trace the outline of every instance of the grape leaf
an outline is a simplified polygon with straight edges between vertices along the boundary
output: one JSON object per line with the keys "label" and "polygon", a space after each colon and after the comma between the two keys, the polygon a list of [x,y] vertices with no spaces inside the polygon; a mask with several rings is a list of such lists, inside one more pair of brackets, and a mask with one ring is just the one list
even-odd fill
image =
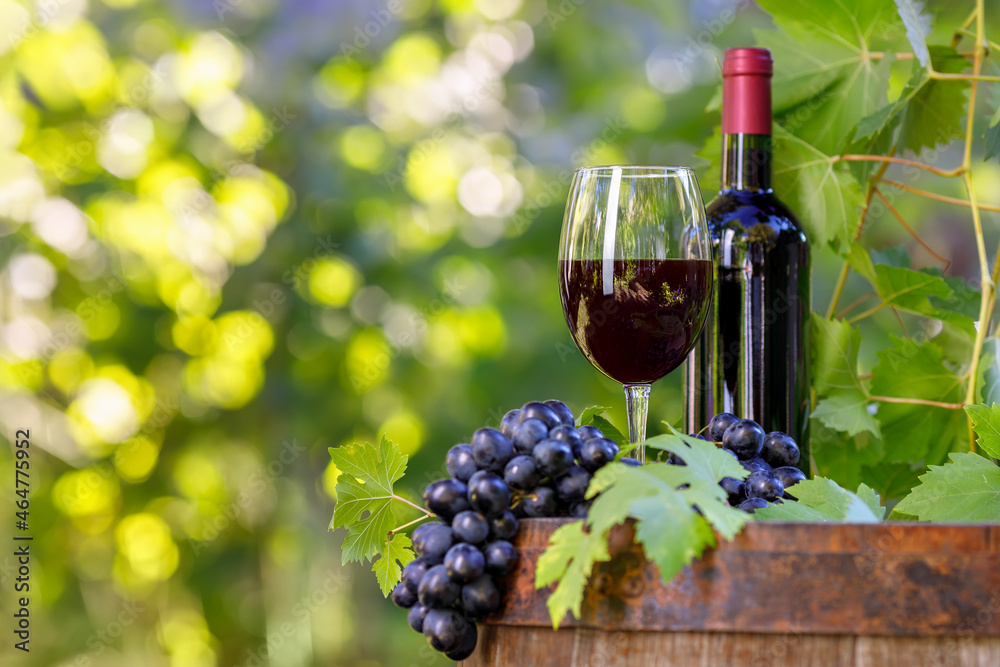
{"label": "grape leaf", "polygon": [[838,390],[851,390],[865,394],[865,390],[857,374],[858,356],[861,340],[861,331],[842,320],[829,320],[814,312],[811,318],[813,353],[813,386],[818,393],[825,394]]}
{"label": "grape leaf", "polygon": [[[888,246],[878,250],[871,250],[870,256],[873,262],[891,267],[910,269],[912,259],[910,256],[908,248],[904,245],[898,246]],[[873,284],[877,279],[872,279]]]}
{"label": "grape leaf", "polygon": [[590,406],[581,413],[577,421],[577,427],[581,426],[591,424],[593,417],[607,412],[610,408],[602,406]]}
{"label": "grape leaf", "polygon": [[[873,492],[868,487],[864,487],[868,500],[864,500],[856,494],[842,488],[831,480],[821,477],[816,477],[794,485],[792,493],[797,497],[799,501],[786,501],[781,505],[775,505],[756,510],[754,518],[758,520],[803,520],[800,516],[809,516],[804,520],[826,522],[871,523],[879,522],[884,514],[884,509],[880,507],[877,514],[870,505]],[[803,505],[814,512],[805,512],[795,505]]]}
{"label": "grape leaf", "polygon": [[595,563],[610,560],[606,533],[585,530],[583,521],[577,521],[561,527],[554,532],[550,539],[550,544],[537,561],[535,587],[542,588],[558,581],[558,585],[548,598],[547,604],[554,629],[558,628],[567,611],[579,618],[585,585]]}
{"label": "grape leaf", "polygon": [[819,400],[811,415],[830,428],[854,436],[866,430],[877,437],[881,437],[881,432],[878,421],[869,413],[868,406],[870,402],[866,395],[860,391],[851,389],[837,391]]}
{"label": "grape leaf", "polygon": [[984,162],[995,156],[1000,155],[1000,104],[998,107],[991,120],[985,134]]}
{"label": "grape leaf", "polygon": [[330,526],[331,531],[343,526],[348,526],[348,534],[343,542],[342,555],[343,562],[366,560],[376,554],[385,542],[388,533],[396,527],[396,520],[390,506],[393,499],[398,497],[393,491],[393,484],[403,476],[407,463],[407,457],[401,453],[396,445],[384,436],[378,447],[365,443],[354,443],[329,450],[330,455],[341,474],[337,481],[337,501]]}
{"label": "grape leaf", "polygon": [[922,66],[926,67],[930,56],[925,37],[930,33],[932,17],[924,13],[924,8],[922,0],[895,0],[898,12],[906,29],[906,33],[912,47],[915,56]]}
{"label": "grape leaf", "polygon": [[613,441],[621,448],[626,448],[629,444],[628,438],[616,427],[607,419],[603,415],[609,408],[594,406],[584,410],[579,419],[578,426],[591,425],[601,430],[605,437]]}
{"label": "grape leaf", "polygon": [[980,362],[983,372],[983,382],[981,386],[981,399],[984,404],[989,405],[1000,402],[1000,338],[990,337],[984,341],[983,350],[983,357]]}
{"label": "grape leaf", "polygon": [[854,270],[872,283],[876,281],[873,259],[867,250],[859,243],[855,241],[850,243],[848,251],[844,256]]}
{"label": "grape leaf", "polygon": [[381,557],[374,562],[372,569],[375,573],[383,595],[387,597],[394,587],[399,583],[401,576],[401,568],[404,567],[414,559],[415,555],[411,548],[411,539],[403,533],[395,533],[382,550]]}
{"label": "grape leaf", "polygon": [[1000,520],[1000,468],[978,454],[965,452],[950,454],[951,463],[941,466],[930,465],[929,471],[920,477],[920,484],[894,508],[898,512],[913,515],[924,521],[979,522],[994,522]]}
{"label": "grape leaf", "polygon": [[637,520],[635,530],[636,540],[641,543],[648,558],[658,566],[663,580],[668,582],[685,566],[701,555],[704,549],[715,545],[715,537],[710,525],[693,511],[685,498],[665,484],[661,493],[634,501],[631,506],[631,513]]}
{"label": "grape leaf", "polygon": [[978,446],[993,458],[1000,458],[1000,406],[995,404],[990,406],[979,404],[966,406],[965,409],[972,421],[977,438]]}
{"label": "grape leaf", "polygon": [[875,490],[863,483],[859,485],[856,494],[871,510],[878,520],[883,520],[886,512],[886,508],[882,506],[880,496]]}
{"label": "grape leaf", "polygon": [[[712,442],[680,434],[675,431],[673,434],[665,434],[647,439],[646,446],[674,453],[685,461],[686,466],[667,467],[668,470],[682,471],[684,480],[677,485],[697,480],[717,484],[723,477],[732,477],[744,480],[748,473],[731,454],[724,452]],[[671,429],[670,425],[664,422]]]}
{"label": "grape leaf", "polygon": [[891,306],[951,323],[970,332],[974,332],[974,324],[972,319],[966,315],[952,310],[953,304],[955,308],[961,310],[968,296],[957,296],[950,284],[938,273],[931,270],[916,271],[909,269],[875,264],[876,278],[874,286],[886,306]]}
{"label": "grape leaf", "polygon": [[[873,369],[872,395],[913,398],[949,403],[960,403],[963,399],[962,378],[943,364],[943,351],[932,340],[917,344],[914,340],[890,336],[892,347],[878,352],[879,362]],[[923,460],[930,465],[942,462],[957,440],[965,436],[965,418],[961,411],[918,404],[881,402],[877,414],[884,438],[886,461],[910,462]]]}
{"label": "grape leaf", "polygon": [[875,465],[882,461],[884,454],[884,446],[881,439],[866,430],[853,437],[848,437],[845,433],[829,427],[817,419],[813,419],[811,423],[810,449],[817,474],[832,479],[845,488],[855,488],[863,482],[870,482],[865,472],[867,466]]}

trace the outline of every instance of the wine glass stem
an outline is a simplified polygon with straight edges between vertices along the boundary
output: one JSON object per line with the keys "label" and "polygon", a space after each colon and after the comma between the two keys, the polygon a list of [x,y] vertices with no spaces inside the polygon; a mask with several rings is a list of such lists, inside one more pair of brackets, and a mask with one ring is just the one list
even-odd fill
{"label": "wine glass stem", "polygon": [[[629,438],[630,444],[644,441],[645,437],[648,409],[648,400],[651,384],[625,384],[623,386],[626,397],[626,403],[628,416]],[[634,451],[634,456],[640,463],[645,464],[645,449],[640,446]]]}

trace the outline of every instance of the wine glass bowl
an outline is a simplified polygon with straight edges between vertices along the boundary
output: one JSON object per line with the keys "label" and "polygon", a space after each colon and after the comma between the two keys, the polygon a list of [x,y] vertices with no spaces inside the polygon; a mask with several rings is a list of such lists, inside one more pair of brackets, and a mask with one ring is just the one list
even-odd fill
{"label": "wine glass bowl", "polygon": [[[560,296],[565,317],[576,346],[599,371],[624,385],[628,406],[630,443],[644,440],[646,404],[651,384],[680,366],[695,343],[706,319],[712,295],[714,270],[711,244],[696,175],[687,167],[587,167],[576,171],[564,219],[560,243],[559,274]],[[637,459],[644,460],[641,447]]]}

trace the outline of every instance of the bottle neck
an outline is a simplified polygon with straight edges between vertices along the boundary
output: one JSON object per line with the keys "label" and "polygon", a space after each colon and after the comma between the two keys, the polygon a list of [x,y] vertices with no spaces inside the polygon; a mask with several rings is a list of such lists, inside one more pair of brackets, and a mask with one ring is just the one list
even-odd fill
{"label": "bottle neck", "polygon": [[772,169],[771,165],[772,147],[772,136],[768,134],[723,133],[721,191],[731,190],[769,192],[772,188]]}

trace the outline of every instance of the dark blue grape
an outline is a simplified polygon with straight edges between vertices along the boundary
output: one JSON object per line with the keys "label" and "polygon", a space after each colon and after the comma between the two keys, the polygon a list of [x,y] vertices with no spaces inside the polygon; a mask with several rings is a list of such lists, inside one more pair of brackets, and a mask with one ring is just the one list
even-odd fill
{"label": "dark blue grape", "polygon": [[486,541],[489,534],[489,524],[482,514],[471,510],[467,510],[456,515],[452,522],[452,532],[457,540],[471,544],[478,544]]}
{"label": "dark blue grape", "polygon": [[762,448],[765,433],[759,424],[751,420],[738,420],[728,428],[723,435],[722,441],[724,447],[734,452],[742,460],[749,460],[759,456]]}
{"label": "dark blue grape", "polygon": [[788,488],[798,483],[807,479],[806,475],[799,469],[791,466],[784,466],[773,469],[772,474],[780,480],[785,490],[783,497],[794,500],[798,499],[789,493]]}
{"label": "dark blue grape", "polygon": [[475,649],[478,638],[477,626],[473,623],[469,623],[465,636],[457,649],[445,653],[446,657],[457,662],[462,661],[471,656]]}
{"label": "dark blue grape", "polygon": [[556,490],[559,500],[567,504],[572,504],[583,500],[592,476],[584,468],[575,465],[570,467],[567,473],[556,480]]}
{"label": "dark blue grape", "polygon": [[566,473],[573,463],[574,457],[571,447],[563,441],[552,439],[544,439],[535,446],[532,454],[539,472],[543,477],[557,477]]}
{"label": "dark blue grape", "polygon": [[507,412],[501,421],[500,430],[508,439],[513,439],[513,433],[515,428],[520,421],[519,418],[519,409],[515,409]]}
{"label": "dark blue grape", "polygon": [[604,438],[604,433],[592,425],[586,425],[578,428],[577,431],[583,441],[585,441],[597,438]]}
{"label": "dark blue grape", "polygon": [[446,467],[449,474],[454,478],[463,482],[467,482],[472,475],[478,470],[477,465],[474,459],[471,446],[468,444],[458,444],[451,448],[446,455]]}
{"label": "dark blue grape", "polygon": [[530,419],[520,423],[514,428],[513,443],[515,452],[521,454],[530,454],[536,443],[546,438],[548,434],[549,429],[542,421],[535,419]]}
{"label": "dark blue grape", "polygon": [[419,603],[432,609],[441,609],[452,605],[460,594],[460,586],[450,578],[444,565],[435,565],[426,572],[418,588]]}
{"label": "dark blue grape", "polygon": [[550,430],[548,437],[552,439],[563,441],[569,445],[575,456],[578,455],[581,445],[582,447],[583,440],[577,430],[571,426],[562,425]]}
{"label": "dark blue grape", "polygon": [[745,489],[743,481],[732,477],[724,477],[719,483],[722,488],[726,491],[730,505],[738,505],[746,499]]}
{"label": "dark blue grape", "polygon": [[488,573],[497,577],[505,577],[514,570],[518,558],[518,554],[510,542],[503,540],[496,540],[486,545],[483,551],[485,559],[485,571]]}
{"label": "dark blue grape", "polygon": [[514,454],[513,443],[499,431],[491,428],[484,428],[476,431],[472,436],[471,445],[474,458],[479,469],[498,473],[502,473],[504,467]]}
{"label": "dark blue grape", "polygon": [[629,466],[642,466],[641,462],[637,459],[630,457],[624,457],[620,459],[619,458],[619,462]]}
{"label": "dark blue grape", "polygon": [[414,594],[418,593],[419,584],[427,570],[430,567],[427,562],[423,557],[418,557],[409,563],[403,568],[401,578],[402,583]]}
{"label": "dark blue grape", "polygon": [[519,419],[523,422],[529,419],[537,419],[543,422],[550,429],[560,425],[562,421],[557,413],[550,407],[540,402],[529,402],[520,409]]}
{"label": "dark blue grape", "polygon": [[471,478],[468,487],[468,500],[472,507],[485,517],[490,518],[501,514],[510,506],[510,492],[502,478],[491,472],[479,471]]}
{"label": "dark blue grape", "polygon": [[689,437],[705,441],[710,441],[710,439],[703,434],[699,433],[696,434],[692,433],[693,434],[689,434]]}
{"label": "dark blue grape", "polygon": [[553,489],[545,486],[536,487],[536,488],[524,496],[520,505],[527,517],[538,518],[549,517],[554,516],[558,508],[558,504],[556,495]]}
{"label": "dark blue grape", "polygon": [[742,467],[746,470],[752,473],[755,472],[772,472],[772,467],[760,457],[756,457],[746,461],[739,461]]}
{"label": "dark blue grape", "polygon": [[683,458],[675,453],[671,452],[668,457],[666,462],[671,465],[682,466],[686,466],[687,465]]}
{"label": "dark blue grape", "polygon": [[575,518],[586,518],[590,507],[593,501],[591,500],[587,500],[578,502],[571,505],[568,512],[568,516]]}
{"label": "dark blue grape", "polygon": [[494,539],[512,540],[516,537],[519,527],[519,522],[512,511],[508,510],[501,515],[492,519],[490,523],[490,536]]}
{"label": "dark blue grape", "polygon": [[456,583],[465,584],[481,576],[484,570],[485,562],[483,554],[473,544],[459,543],[450,548],[444,559],[444,566],[449,577]]}
{"label": "dark blue grape", "polygon": [[411,607],[407,617],[408,623],[413,630],[419,633],[423,632],[422,631],[424,619],[430,609],[421,604],[418,603]]}
{"label": "dark blue grape", "polygon": [[461,600],[469,618],[475,620],[481,619],[500,606],[500,593],[491,575],[483,575],[462,587]]}
{"label": "dark blue grape", "polygon": [[460,512],[469,509],[468,490],[466,484],[455,479],[443,479],[431,483],[426,488],[423,495],[424,505],[445,521],[449,521]]}
{"label": "dark blue grape", "polygon": [[738,509],[753,514],[758,509],[764,508],[768,506],[768,502],[764,499],[754,497],[756,498],[749,498],[743,502],[738,507]]}
{"label": "dark blue grape", "polygon": [[532,456],[524,455],[518,455],[511,459],[507,464],[504,470],[504,480],[510,488],[525,491],[530,489],[537,485],[539,477],[535,460]]}
{"label": "dark blue grape", "polygon": [[793,438],[783,432],[771,432],[765,435],[762,448],[761,457],[773,467],[783,467],[794,466],[798,463],[800,456],[800,450]]}
{"label": "dark blue grape", "polygon": [[716,415],[710,420],[708,430],[709,437],[716,442],[722,442],[725,431],[733,424],[739,421],[739,418],[732,414],[723,412]]}
{"label": "dark blue grape", "polygon": [[445,554],[453,542],[453,533],[448,526],[440,522],[424,524],[415,529],[412,535],[412,545],[416,554],[423,557],[427,566],[437,565],[442,562]]}
{"label": "dark blue grape", "polygon": [[391,593],[391,599],[396,605],[402,608],[410,608],[417,603],[417,596],[406,587],[403,583],[400,583],[395,586]]}
{"label": "dark blue grape", "polygon": [[572,428],[575,424],[575,418],[571,409],[564,402],[554,399],[544,400],[544,404],[554,411],[559,418],[562,424]]}
{"label": "dark blue grape", "polygon": [[596,439],[586,440],[581,447],[579,460],[582,467],[592,473],[599,469],[611,461],[613,461],[619,450],[618,446],[610,440],[604,438]]}
{"label": "dark blue grape", "polygon": [[746,479],[745,484],[746,493],[748,498],[762,498],[765,500],[774,500],[781,497],[784,492],[784,487],[780,479],[769,472],[759,471],[753,473]]}
{"label": "dark blue grape", "polygon": [[455,651],[461,646],[470,630],[474,626],[453,609],[432,609],[426,613],[423,623],[423,632],[432,648],[440,652],[448,652]]}

